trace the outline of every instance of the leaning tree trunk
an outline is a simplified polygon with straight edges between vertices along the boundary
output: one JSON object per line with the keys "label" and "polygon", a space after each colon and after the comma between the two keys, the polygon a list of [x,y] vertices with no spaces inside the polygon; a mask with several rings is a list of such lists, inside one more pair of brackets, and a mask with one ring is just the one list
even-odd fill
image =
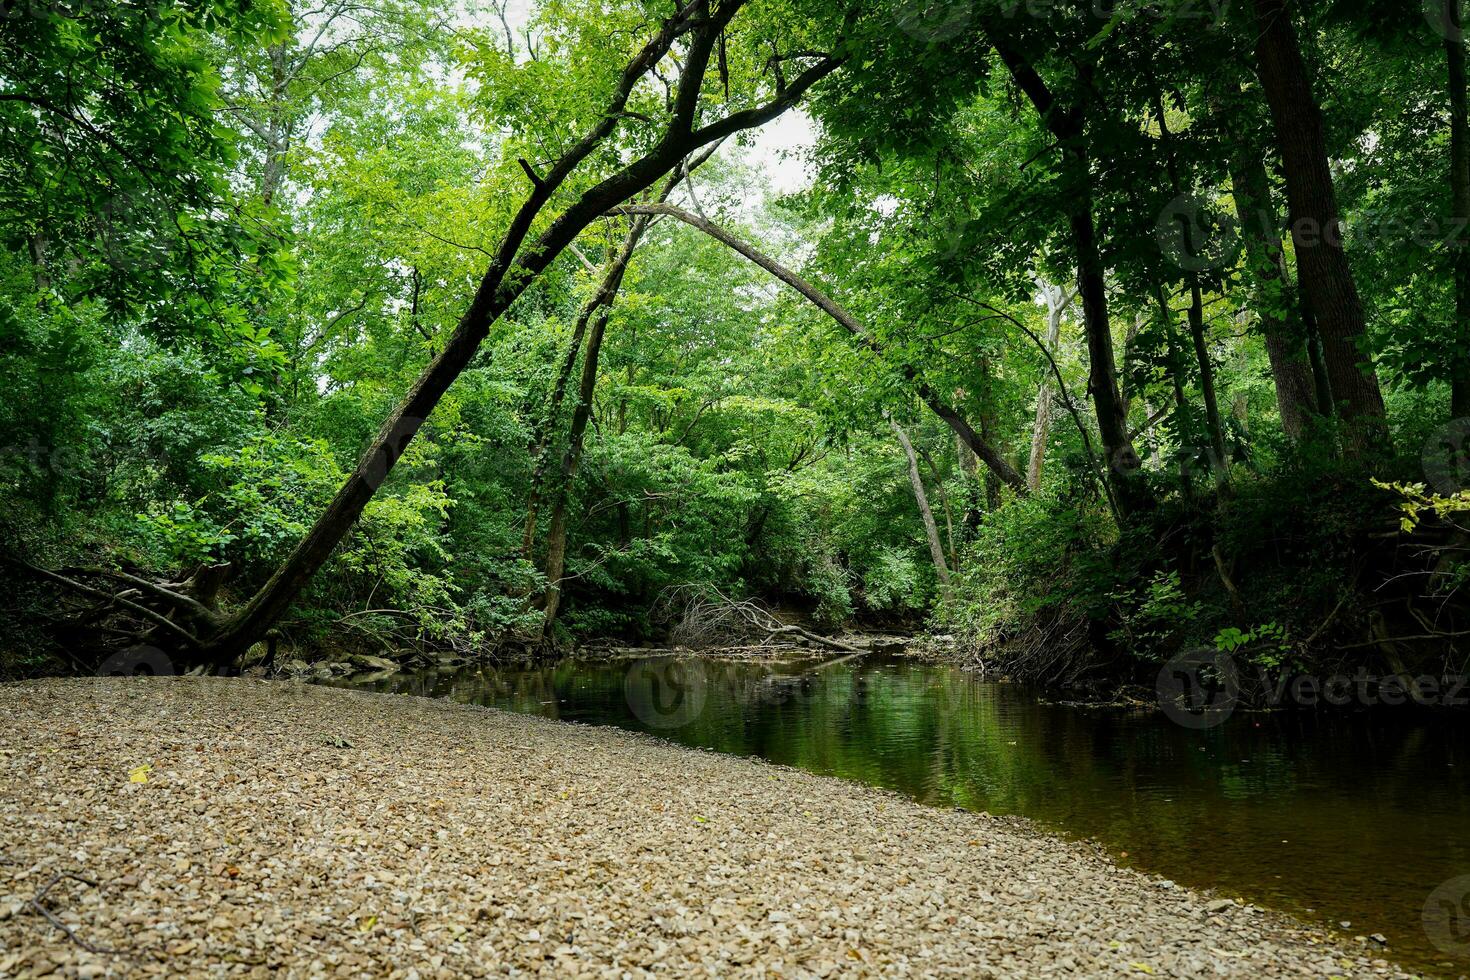
{"label": "leaning tree trunk", "polygon": [[[587,326],[600,309],[610,308],[614,301],[628,261],[647,225],[646,221],[635,221],[623,245],[606,270],[598,288],[579,311],[568,347],[554,384],[543,429],[537,439],[537,448],[527,503],[527,515],[523,533],[522,553],[528,560],[533,553],[550,443],[559,419],[572,372],[582,348]],[[723,141],[715,141],[694,160],[680,164],[665,182],[656,200],[663,203],[682,180],[713,156]]]}
{"label": "leaning tree trunk", "polygon": [[1455,300],[1454,343],[1450,367],[1451,411],[1456,418],[1470,417],[1470,242],[1467,238],[1467,225],[1470,221],[1470,121],[1467,117],[1467,81],[1465,39],[1459,0],[1444,0],[1444,27],[1450,113],[1450,179],[1452,195],[1452,223],[1456,235],[1451,244],[1454,263]]}
{"label": "leaning tree trunk", "polygon": [[[696,228],[740,254],[801,294],[845,329],[865,348],[881,359],[885,350],[866,328],[832,298],[792,271],[708,220],[668,204],[635,204],[617,208],[615,213],[628,214],[668,215]],[[906,363],[896,366],[902,377],[912,384],[920,399],[945,422],[1001,481],[1021,493],[1025,493],[1025,484],[1021,475],[1000,452],[982,438],[952,406],[941,399],[931,387],[921,379],[915,366]]]}
{"label": "leaning tree trunk", "polygon": [[950,569],[946,563],[944,550],[919,469],[917,456],[908,435],[899,423],[890,417],[888,421],[901,446],[907,461],[908,476],[922,520],[931,556],[938,579],[946,589],[951,583]]}
{"label": "leaning tree trunk", "polygon": [[[691,152],[731,133],[763,124],[795,104],[812,85],[839,67],[840,59],[824,56],[791,81],[770,101],[759,107],[739,111],[696,130],[693,125],[700,92],[713,47],[744,0],[727,0],[712,12],[704,0],[693,0],[670,18],[624,69],[608,109],[581,140],[542,179],[526,167],[534,186],[513,219],[468,308],[441,352],[434,357],[382,426],[333,500],[287,559],[238,614],[200,646],[205,659],[223,667],[231,663],[283,613],[348,532],[447,389],[469,363],[492,324],[589,224],[613,207],[647,188]],[[679,37],[689,34],[675,93],[673,115],[666,131],[648,152],[583,193],[523,252],[522,247],[537,216],[571,173],[604,142],[625,117],[624,107],[635,85],[655,67]]]}
{"label": "leaning tree trunk", "polygon": [[[612,306],[633,253],[648,224],[648,216],[639,215],[634,218],[599,290],[600,310],[592,321],[588,334],[575,408],[560,468],[560,480],[555,494],[548,531],[545,573],[547,584],[543,617],[543,635],[548,639],[552,636],[560,604],[567,542],[567,502],[580,464],[582,448],[596,385],[601,348]],[[660,200],[665,199],[679,178],[677,173],[666,184]]]}
{"label": "leaning tree trunk", "polygon": [[1355,455],[1388,442],[1384,402],[1370,358],[1361,347],[1365,336],[1363,308],[1341,240],[1340,216],[1328,157],[1324,125],[1285,0],[1254,0],[1258,34],[1255,45],[1257,69],[1270,111],[1283,167],[1299,276],[1320,333],[1326,370],[1348,426],[1345,446]]}

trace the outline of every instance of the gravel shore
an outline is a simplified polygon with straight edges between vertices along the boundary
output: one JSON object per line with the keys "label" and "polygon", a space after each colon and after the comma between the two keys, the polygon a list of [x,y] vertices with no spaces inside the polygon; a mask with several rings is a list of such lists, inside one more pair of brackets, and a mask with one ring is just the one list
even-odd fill
{"label": "gravel shore", "polygon": [[[1113,864],[1089,849],[978,814],[927,808],[867,787],[607,729],[576,726],[439,701],[243,679],[55,679],[0,687],[0,976],[233,975],[456,977],[525,972],[570,976],[1103,975],[1251,976],[1405,975],[1283,917],[1214,900]],[[117,953],[87,952],[30,903],[60,873],[93,880],[57,879],[43,903],[82,942]]]}

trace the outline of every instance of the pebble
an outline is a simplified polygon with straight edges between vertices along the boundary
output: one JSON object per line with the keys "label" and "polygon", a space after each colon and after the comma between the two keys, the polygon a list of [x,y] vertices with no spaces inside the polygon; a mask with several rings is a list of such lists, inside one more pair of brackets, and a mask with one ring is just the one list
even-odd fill
{"label": "pebble", "polygon": [[[1096,850],[981,814],[925,807],[880,790],[745,759],[686,749],[634,733],[571,725],[443,701],[259,680],[192,677],[57,679],[0,685],[0,753],[13,780],[0,797],[0,974],[7,976],[383,976],[410,978],[523,975],[606,977],[1159,975],[1164,976],[1408,976],[1396,967],[1276,913],[1231,914],[1235,905],[1114,864]],[[58,883],[46,902],[86,942],[122,952],[94,958],[28,906],[29,898],[55,874],[69,870],[99,884]],[[147,764],[147,782],[130,782],[130,773]]]}

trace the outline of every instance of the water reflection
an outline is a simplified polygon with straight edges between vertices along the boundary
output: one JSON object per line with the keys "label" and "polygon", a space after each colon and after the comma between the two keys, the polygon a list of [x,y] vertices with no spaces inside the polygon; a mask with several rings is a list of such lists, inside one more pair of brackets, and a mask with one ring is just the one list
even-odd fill
{"label": "water reflection", "polygon": [[1350,921],[1349,934],[1383,933],[1400,962],[1438,971],[1470,969],[1470,956],[1432,945],[1420,918],[1434,888],[1470,871],[1464,818],[1470,811],[1470,738],[1457,715],[1387,709],[1371,713],[1239,714],[1217,728],[1197,732],[1174,724],[1160,713],[1092,710],[1051,704],[1024,688],[987,682],[946,667],[868,656],[813,670],[798,666],[666,658],[608,663],[569,660],[544,668],[399,675],[374,682],[375,689],[447,698],[570,721],[650,732],[687,745],[746,755],[892,789],[926,803],[1025,816],[1065,833],[1098,839],[1122,860],[1190,885],[1210,887],[1324,922]]}

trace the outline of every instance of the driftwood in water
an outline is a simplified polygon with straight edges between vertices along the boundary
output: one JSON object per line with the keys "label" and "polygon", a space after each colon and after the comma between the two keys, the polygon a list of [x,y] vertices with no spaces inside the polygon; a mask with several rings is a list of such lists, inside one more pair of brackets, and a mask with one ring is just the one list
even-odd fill
{"label": "driftwood in water", "polygon": [[697,649],[748,645],[773,646],[778,638],[797,639],[828,649],[855,653],[858,648],[839,640],[818,634],[798,625],[784,622],[757,599],[732,599],[713,587],[673,589],[660,602],[671,614],[669,620],[677,618],[670,630],[670,641],[676,645]]}

